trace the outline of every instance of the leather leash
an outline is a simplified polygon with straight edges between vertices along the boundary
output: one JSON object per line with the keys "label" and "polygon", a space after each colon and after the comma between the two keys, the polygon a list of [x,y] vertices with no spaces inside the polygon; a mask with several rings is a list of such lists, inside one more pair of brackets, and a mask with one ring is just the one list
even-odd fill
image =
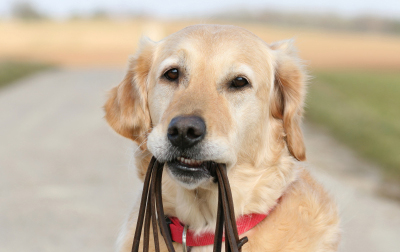
{"label": "leather leash", "polygon": [[[173,242],[169,232],[164,213],[162,199],[162,176],[164,163],[160,163],[152,156],[145,178],[137,222],[132,248],[132,252],[138,252],[140,243],[141,234],[143,228],[143,252],[149,252],[150,228],[150,221],[152,225],[155,249],[156,252],[160,251],[157,222],[169,252],[175,252],[172,242]],[[240,252],[243,245],[248,241],[247,237],[239,239],[233,205],[232,195],[228,179],[226,173],[226,166],[223,164],[210,163],[211,173],[215,173],[218,184],[218,202],[217,219],[214,239],[213,252],[220,252],[222,248],[222,240],[224,228],[225,228],[225,252]]]}

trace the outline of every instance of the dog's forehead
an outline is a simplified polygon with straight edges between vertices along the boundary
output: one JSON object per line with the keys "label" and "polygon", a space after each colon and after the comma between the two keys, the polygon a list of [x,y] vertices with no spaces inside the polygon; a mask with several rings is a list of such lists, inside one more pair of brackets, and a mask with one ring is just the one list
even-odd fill
{"label": "dog's forehead", "polygon": [[183,29],[169,36],[162,41],[162,49],[163,55],[167,57],[173,55],[180,57],[191,56],[197,56],[208,59],[213,58],[222,57],[225,59],[237,59],[243,61],[249,59],[253,60],[268,51],[268,45],[258,37],[249,31],[239,27],[227,25],[195,25]]}

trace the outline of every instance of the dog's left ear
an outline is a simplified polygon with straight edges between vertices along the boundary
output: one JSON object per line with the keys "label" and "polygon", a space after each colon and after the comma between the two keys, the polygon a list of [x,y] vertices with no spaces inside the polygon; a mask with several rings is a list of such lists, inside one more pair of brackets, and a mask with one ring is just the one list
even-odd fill
{"label": "dog's left ear", "polygon": [[131,58],[128,70],[122,82],[111,90],[107,101],[104,107],[105,113],[106,111],[105,117],[110,126],[118,133],[123,136],[132,139],[139,145],[142,150],[146,149],[147,134],[151,127],[151,120],[148,107],[147,94],[147,79],[151,66],[153,56],[154,42],[148,40],[142,40],[138,52]]}
{"label": "dog's left ear", "polygon": [[273,96],[271,100],[271,112],[273,117],[283,121],[283,126],[286,136],[286,141],[289,152],[299,161],[303,161],[306,159],[303,135],[300,126],[303,113],[303,108],[307,75],[302,66],[295,49],[291,40],[277,42],[269,46],[275,51],[276,56],[274,89]]}

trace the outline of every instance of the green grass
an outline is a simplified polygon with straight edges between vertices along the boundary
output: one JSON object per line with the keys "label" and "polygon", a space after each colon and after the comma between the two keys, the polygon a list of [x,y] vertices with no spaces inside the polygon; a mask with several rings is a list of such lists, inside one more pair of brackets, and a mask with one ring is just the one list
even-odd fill
{"label": "green grass", "polygon": [[14,81],[19,79],[30,75],[34,73],[43,70],[48,69],[52,66],[48,64],[47,64],[27,62],[7,61],[0,61],[0,88],[1,88],[13,82]]}
{"label": "green grass", "polygon": [[371,71],[340,71],[338,72],[319,72],[313,73],[315,78],[310,86],[307,104],[307,119],[327,127],[336,138],[345,143],[363,156],[381,165],[387,178],[400,182],[400,73],[383,73]]}

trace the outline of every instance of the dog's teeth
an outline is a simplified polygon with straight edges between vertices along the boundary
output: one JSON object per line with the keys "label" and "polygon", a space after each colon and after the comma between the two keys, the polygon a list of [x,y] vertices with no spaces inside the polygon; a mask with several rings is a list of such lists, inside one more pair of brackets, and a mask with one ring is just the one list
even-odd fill
{"label": "dog's teeth", "polygon": [[202,161],[198,160],[191,159],[187,159],[183,157],[179,157],[176,159],[182,163],[189,165],[195,165],[197,166],[202,164]]}

